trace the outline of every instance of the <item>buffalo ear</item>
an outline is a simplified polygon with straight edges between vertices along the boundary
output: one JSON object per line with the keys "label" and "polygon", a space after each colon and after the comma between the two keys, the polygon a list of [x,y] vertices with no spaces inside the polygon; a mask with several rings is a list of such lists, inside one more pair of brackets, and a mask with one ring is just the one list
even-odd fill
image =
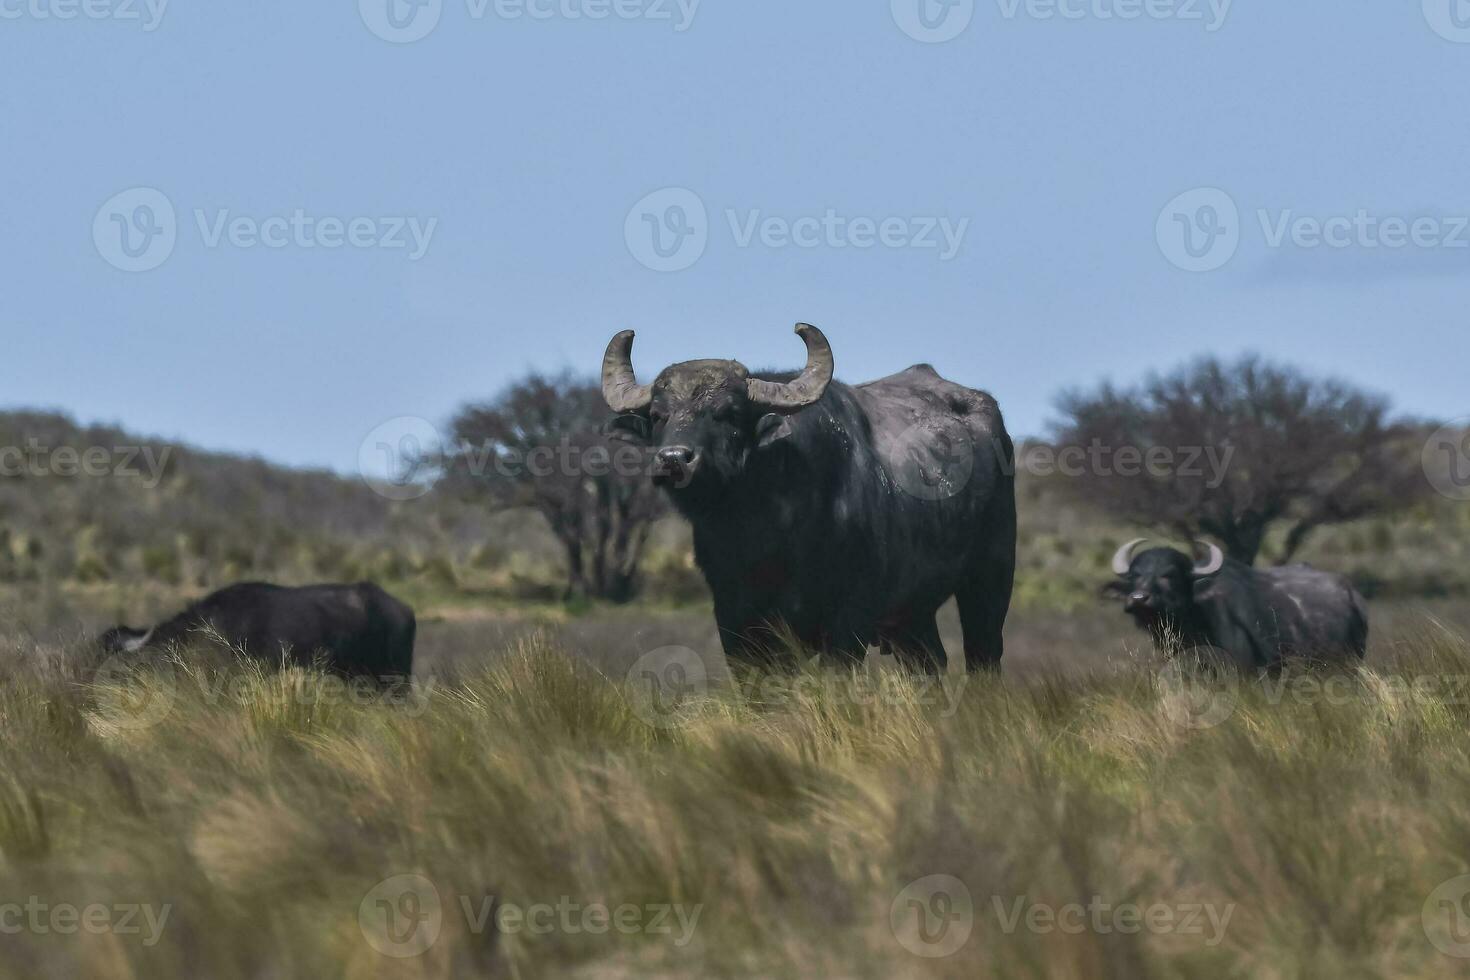
{"label": "buffalo ear", "polygon": [[1129,583],[1122,578],[1115,578],[1102,585],[1097,592],[1101,599],[1121,599],[1126,597],[1130,591]]}
{"label": "buffalo ear", "polygon": [[757,423],[755,432],[757,443],[757,448],[763,448],[792,435],[790,417],[775,413],[770,413],[761,417]]}
{"label": "buffalo ear", "polygon": [[620,414],[608,420],[602,427],[602,434],[609,438],[633,443],[646,444],[651,440],[650,422],[644,416],[637,414]]}
{"label": "buffalo ear", "polygon": [[1219,594],[1215,587],[1217,579],[1212,577],[1193,580],[1191,591],[1193,599],[1198,602],[1207,602],[1216,598]]}

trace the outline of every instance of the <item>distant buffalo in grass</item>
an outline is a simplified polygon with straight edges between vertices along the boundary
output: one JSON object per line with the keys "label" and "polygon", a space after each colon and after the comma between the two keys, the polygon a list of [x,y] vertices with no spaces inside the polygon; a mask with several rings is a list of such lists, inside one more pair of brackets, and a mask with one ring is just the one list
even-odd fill
{"label": "distant buffalo in grass", "polygon": [[1202,545],[1208,556],[1199,561],[1173,548],[1155,548],[1135,553],[1144,538],[1124,544],[1114,556],[1113,571],[1118,577],[1105,591],[1123,599],[1124,609],[1161,649],[1175,642],[1187,649],[1214,648],[1240,669],[1275,672],[1289,659],[1354,664],[1366,655],[1368,620],[1365,600],[1344,577],[1299,564],[1261,570],[1227,558],[1216,545]]}
{"label": "distant buffalo in grass", "polygon": [[145,630],[119,626],[105,632],[100,643],[109,654],[163,648],[216,638],[249,655],[271,663],[320,664],[338,675],[384,680],[411,675],[417,621],[411,608],[371,582],[352,584],[329,584],[300,587],[284,587],[262,583],[241,583],[216,591],[170,619]]}

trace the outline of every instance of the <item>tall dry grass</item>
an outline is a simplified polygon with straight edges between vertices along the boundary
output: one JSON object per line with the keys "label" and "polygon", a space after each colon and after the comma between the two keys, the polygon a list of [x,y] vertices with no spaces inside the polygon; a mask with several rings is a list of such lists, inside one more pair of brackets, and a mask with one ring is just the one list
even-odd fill
{"label": "tall dry grass", "polygon": [[[313,674],[178,658],[140,668],[90,662],[76,652],[12,642],[0,690],[0,969],[8,976],[234,977],[667,976],[1440,976],[1470,973],[1470,961],[1440,951],[1470,937],[1470,911],[1453,880],[1470,871],[1470,641],[1429,624],[1371,671],[1236,684],[1178,673],[1143,660],[1018,679],[950,677],[938,688],[889,672],[832,674],[813,668],[700,682],[686,675],[655,704],[643,677],[607,676],[585,660],[529,639],[496,661],[379,701]],[[60,907],[105,907],[108,927],[94,931],[50,917]],[[131,933],[117,920],[135,906]],[[604,921],[622,908],[624,929]]]}

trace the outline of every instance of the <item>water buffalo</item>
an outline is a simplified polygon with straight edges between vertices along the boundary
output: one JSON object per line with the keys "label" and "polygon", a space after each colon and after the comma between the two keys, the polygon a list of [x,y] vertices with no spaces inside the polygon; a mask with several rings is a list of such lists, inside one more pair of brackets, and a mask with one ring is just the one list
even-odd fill
{"label": "water buffalo", "polygon": [[953,595],[958,602],[967,668],[996,667],[1002,655],[1002,630],[1012,591],[1016,540],[1013,447],[992,396],[949,382],[925,364],[855,387],[833,380],[835,356],[817,327],[797,325],[809,356],[800,374],[753,373],[735,360],[694,360],[667,367],[648,385],[638,383],[631,362],[632,330],[616,334],[607,348],[601,377],[604,397],[617,416],[609,423],[608,434],[655,447],[654,477],[693,527],[696,560],[713,593],[716,618],[726,655],[739,663],[765,660],[773,645],[773,630],[786,630],[801,643],[846,663],[857,660],[875,643],[911,667],[934,672],[946,661],[935,619],[938,608]]}
{"label": "water buffalo", "polygon": [[1342,577],[1300,564],[1260,570],[1225,557],[1217,545],[1202,545],[1208,556],[1199,562],[1173,548],[1153,548],[1135,554],[1142,538],[1124,544],[1113,557],[1113,572],[1119,577],[1106,590],[1124,599],[1124,609],[1161,649],[1175,641],[1186,648],[1205,648],[1223,652],[1229,662],[1244,670],[1277,671],[1288,658],[1325,662],[1361,661],[1366,651],[1368,625],[1365,599]]}
{"label": "water buffalo", "polygon": [[239,651],[274,662],[312,663],[318,656],[328,669],[347,676],[387,679],[411,674],[416,622],[412,609],[373,583],[331,584],[292,588],[252,582],[233,585],[215,592],[166,621],[143,631],[119,625],[101,636],[102,648],[112,653],[167,647],[218,636]]}

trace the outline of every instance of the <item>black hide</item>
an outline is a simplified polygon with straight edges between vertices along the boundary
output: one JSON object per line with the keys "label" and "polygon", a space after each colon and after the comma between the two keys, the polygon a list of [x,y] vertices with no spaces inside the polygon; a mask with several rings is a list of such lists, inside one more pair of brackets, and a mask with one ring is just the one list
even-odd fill
{"label": "black hide", "polygon": [[331,671],[347,676],[381,678],[405,677],[411,674],[416,622],[412,609],[373,583],[333,584],[291,588],[261,583],[241,583],[216,591],[176,616],[146,631],[121,626],[108,631],[100,642],[111,652],[151,649],[208,641],[210,628],[237,650],[272,663],[287,662],[306,665],[318,660]]}

